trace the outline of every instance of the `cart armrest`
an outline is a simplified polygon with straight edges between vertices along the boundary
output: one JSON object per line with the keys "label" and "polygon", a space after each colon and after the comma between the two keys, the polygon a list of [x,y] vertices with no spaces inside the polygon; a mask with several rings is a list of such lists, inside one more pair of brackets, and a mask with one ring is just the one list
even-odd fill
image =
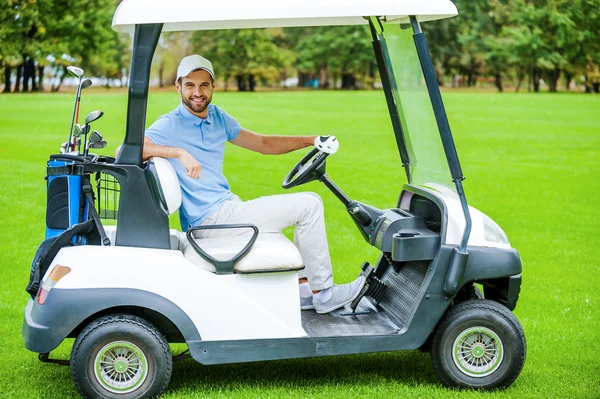
{"label": "cart armrest", "polygon": [[[204,259],[215,266],[216,272],[218,274],[233,274],[234,264],[248,254],[258,236],[259,230],[255,225],[249,224],[230,224],[226,225],[221,225],[199,226],[188,229],[186,236],[188,241],[197,253]],[[247,244],[243,247],[241,251],[229,260],[221,261],[211,256],[198,245],[193,236],[193,232],[200,230],[225,229],[240,229],[242,228],[253,229],[253,234]]]}

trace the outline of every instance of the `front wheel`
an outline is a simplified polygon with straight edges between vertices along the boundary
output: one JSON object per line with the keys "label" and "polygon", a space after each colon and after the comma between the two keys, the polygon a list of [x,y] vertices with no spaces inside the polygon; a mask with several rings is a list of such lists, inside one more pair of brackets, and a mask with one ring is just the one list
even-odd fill
{"label": "front wheel", "polygon": [[89,324],[79,335],[72,350],[70,363],[73,380],[80,394],[87,398],[103,398],[116,399],[143,398],[160,396],[169,384],[172,368],[172,359],[168,343],[162,334],[150,323],[136,316],[120,314],[102,317]]}
{"label": "front wheel", "polygon": [[460,303],[449,310],[437,328],[433,340],[431,353],[433,366],[440,377],[447,385],[454,387],[467,387],[483,389],[505,388],[511,385],[520,373],[524,365],[526,354],[526,344],[523,329],[514,315],[504,306],[489,300],[472,300]]}

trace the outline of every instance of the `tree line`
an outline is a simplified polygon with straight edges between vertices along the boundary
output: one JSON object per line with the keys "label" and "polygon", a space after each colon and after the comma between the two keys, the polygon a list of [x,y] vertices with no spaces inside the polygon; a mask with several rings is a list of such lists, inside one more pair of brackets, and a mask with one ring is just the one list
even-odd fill
{"label": "tree line", "polygon": [[[509,87],[539,92],[543,82],[551,93],[558,90],[559,82],[567,90],[577,85],[589,92],[600,92],[600,0],[456,0],[459,17],[425,23],[422,27],[428,41],[440,85],[465,86],[488,84],[502,91]],[[270,29],[255,29],[162,33],[154,58],[152,74],[160,86],[173,84],[178,62],[183,55],[199,53],[210,59],[226,87],[233,83],[239,91],[253,91],[257,85],[279,87],[284,82],[302,87],[357,89],[375,87],[379,79],[373,56],[370,34],[366,26],[343,26]],[[4,70],[5,92],[29,91],[29,81],[33,90],[43,90],[44,68],[51,68],[54,76],[52,90],[58,90],[66,72],[66,65],[74,64],[86,69],[86,75],[121,80],[129,64],[131,38],[111,31],[111,22],[118,0],[6,0],[9,6],[0,9],[0,68]]]}
{"label": "tree line", "polygon": [[0,68],[3,72],[4,92],[44,91],[44,77],[48,75],[53,77],[51,91],[58,91],[67,74],[66,65],[76,65],[85,69],[88,76],[104,77],[110,79],[121,78],[123,68],[129,65],[127,37],[122,37],[111,29],[112,16],[119,1],[111,0],[0,0],[4,4],[0,6]]}

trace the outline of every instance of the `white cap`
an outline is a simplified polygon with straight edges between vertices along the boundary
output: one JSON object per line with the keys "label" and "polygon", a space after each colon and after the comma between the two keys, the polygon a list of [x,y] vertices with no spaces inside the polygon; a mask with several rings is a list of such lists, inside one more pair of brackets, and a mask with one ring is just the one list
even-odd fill
{"label": "white cap", "polygon": [[212,64],[209,60],[199,55],[195,54],[193,55],[187,56],[182,59],[177,70],[177,81],[182,77],[186,77],[191,73],[196,70],[206,70],[211,76],[214,81],[214,73],[213,69]]}

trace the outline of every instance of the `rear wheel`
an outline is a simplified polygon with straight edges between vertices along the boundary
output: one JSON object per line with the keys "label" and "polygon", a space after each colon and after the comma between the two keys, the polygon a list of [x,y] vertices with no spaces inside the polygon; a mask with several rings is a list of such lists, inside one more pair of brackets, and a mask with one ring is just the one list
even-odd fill
{"label": "rear wheel", "polygon": [[460,303],[449,310],[437,328],[434,337],[431,351],[433,367],[447,385],[455,387],[468,387],[485,389],[498,388],[505,388],[511,385],[521,372],[526,358],[526,343],[522,327],[514,315],[502,305],[488,300],[472,300]]}
{"label": "rear wheel", "polygon": [[71,372],[77,389],[84,397],[95,398],[147,398],[161,395],[169,384],[172,368],[172,359],[169,347],[163,335],[150,323],[136,316],[122,314],[106,316],[96,320],[87,326],[80,334],[75,342],[71,355]]}

